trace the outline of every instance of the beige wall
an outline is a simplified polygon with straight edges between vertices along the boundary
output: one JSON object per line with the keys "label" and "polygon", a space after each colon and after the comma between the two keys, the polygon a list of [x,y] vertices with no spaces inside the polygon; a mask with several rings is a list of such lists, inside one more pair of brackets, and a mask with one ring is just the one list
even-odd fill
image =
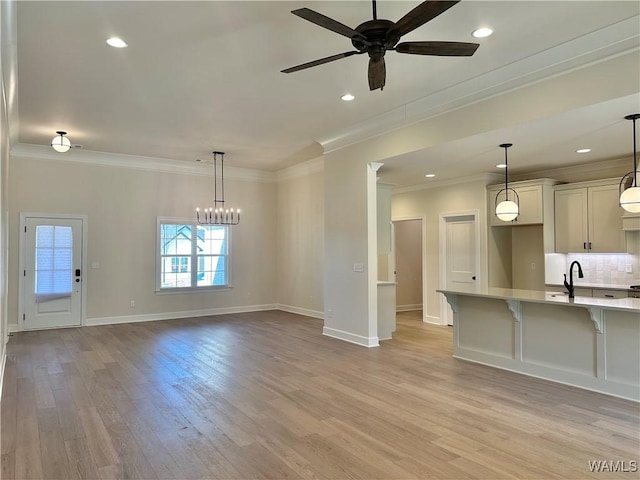
{"label": "beige wall", "polygon": [[422,308],[422,220],[404,220],[402,221],[394,221],[395,241],[395,261],[397,286],[396,287],[396,305],[399,310],[405,310],[411,308]]}
{"label": "beige wall", "polygon": [[481,263],[481,271],[478,276],[478,283],[486,285],[487,279],[487,244],[486,240],[487,236],[485,202],[485,192],[487,181],[480,179],[472,182],[394,194],[392,198],[392,218],[422,216],[426,217],[426,301],[424,307],[424,319],[436,323],[441,322],[440,294],[435,291],[440,287],[440,258],[439,254],[440,244],[440,233],[439,229],[440,215],[462,212],[478,211],[478,224],[480,233],[479,244],[479,252]]}
{"label": "beige wall", "polygon": [[17,5],[14,0],[0,2],[0,386],[1,388],[5,353],[5,346],[8,339],[8,285],[10,281],[8,274],[8,241],[9,235],[8,216],[9,152],[12,144],[18,133],[17,112],[17,86],[15,81],[17,72],[16,22],[16,11]]}
{"label": "beige wall", "polygon": [[278,273],[277,300],[281,308],[321,318],[323,314],[323,283],[324,261],[323,239],[324,235],[324,186],[323,159],[319,158],[295,167],[279,172],[277,190],[277,269]]}
{"label": "beige wall", "polygon": [[[192,218],[195,206],[207,206],[212,200],[212,179],[210,175],[188,175],[89,165],[71,162],[12,157],[9,193],[9,322],[17,324],[18,308],[19,217],[21,212],[50,214],[59,213],[88,215],[87,262],[100,262],[100,269],[86,269],[87,295],[86,314],[88,320],[115,317],[161,314],[276,304],[276,188],[276,182],[239,180],[225,176],[227,205],[243,208],[242,224],[232,228],[231,259],[231,276],[233,288],[209,293],[175,294],[155,294],[156,223],[158,216]],[[130,300],[135,300],[135,308],[130,308]]]}
{"label": "beige wall", "polygon": [[541,225],[516,226],[514,227],[496,227],[499,228],[512,228],[512,243],[511,247],[512,253],[512,289],[518,289],[535,290],[544,291],[545,287],[543,233]]}

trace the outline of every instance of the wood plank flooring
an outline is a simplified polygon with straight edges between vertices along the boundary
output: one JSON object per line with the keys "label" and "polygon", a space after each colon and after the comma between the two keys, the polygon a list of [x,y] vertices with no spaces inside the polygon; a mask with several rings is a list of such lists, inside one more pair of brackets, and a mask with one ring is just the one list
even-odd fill
{"label": "wood plank flooring", "polygon": [[627,469],[640,460],[639,404],[453,359],[451,329],[421,323],[419,312],[400,313],[395,338],[372,350],[321,336],[322,321],[275,311],[155,322],[17,333],[10,339],[1,404],[1,479],[90,479],[131,478],[158,479],[296,479],[481,479],[526,478],[530,479],[639,478],[637,472],[591,473],[588,461],[610,460]]}

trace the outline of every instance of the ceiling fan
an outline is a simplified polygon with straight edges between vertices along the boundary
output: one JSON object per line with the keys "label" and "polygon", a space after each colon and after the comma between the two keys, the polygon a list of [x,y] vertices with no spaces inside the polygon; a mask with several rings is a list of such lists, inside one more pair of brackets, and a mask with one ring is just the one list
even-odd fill
{"label": "ceiling fan", "polygon": [[290,73],[355,55],[367,53],[370,57],[368,71],[368,77],[370,90],[381,89],[385,86],[386,74],[384,55],[389,50],[407,54],[445,56],[472,56],[480,45],[476,43],[440,41],[408,42],[398,43],[401,37],[421,26],[452,7],[460,1],[443,1],[431,0],[425,1],[413,9],[397,22],[377,18],[376,0],[372,0],[373,20],[366,21],[353,29],[333,19],[307,8],[295,9],[291,13],[329,30],[350,38],[355,50],[334,55],[282,70],[283,73]]}

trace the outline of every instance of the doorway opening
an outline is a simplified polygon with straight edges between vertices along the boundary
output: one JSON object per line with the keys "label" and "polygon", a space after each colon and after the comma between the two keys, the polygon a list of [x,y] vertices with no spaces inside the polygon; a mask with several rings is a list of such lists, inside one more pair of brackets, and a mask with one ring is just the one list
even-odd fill
{"label": "doorway opening", "polygon": [[426,267],[425,263],[426,241],[426,222],[424,217],[404,217],[393,219],[392,224],[392,269],[396,283],[396,313],[402,313],[406,317],[414,318],[423,321],[430,321],[427,316],[426,299]]}

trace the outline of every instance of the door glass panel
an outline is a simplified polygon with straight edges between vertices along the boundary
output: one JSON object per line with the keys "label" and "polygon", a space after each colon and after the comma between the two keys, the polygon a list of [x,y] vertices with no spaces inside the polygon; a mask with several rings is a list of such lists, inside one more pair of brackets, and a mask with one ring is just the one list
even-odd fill
{"label": "door glass panel", "polygon": [[72,289],[72,227],[65,226],[37,225],[36,230],[36,237],[35,256],[36,260],[35,271],[35,293],[37,298],[43,298],[42,296],[58,295],[70,296]]}

